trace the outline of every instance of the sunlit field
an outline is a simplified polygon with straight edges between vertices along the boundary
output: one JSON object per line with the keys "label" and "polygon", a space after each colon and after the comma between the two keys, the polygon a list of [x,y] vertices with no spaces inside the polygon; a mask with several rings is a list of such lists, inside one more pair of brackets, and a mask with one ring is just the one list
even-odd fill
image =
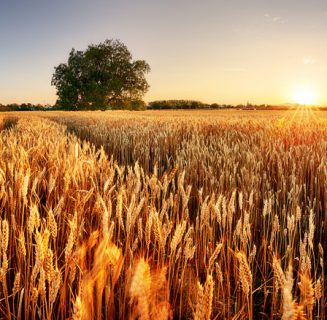
{"label": "sunlit field", "polygon": [[61,112],[0,113],[0,205],[1,209],[0,238],[0,314],[1,319],[223,319],[325,319],[326,307],[327,193],[327,113],[306,107],[286,111],[227,110],[223,111]]}

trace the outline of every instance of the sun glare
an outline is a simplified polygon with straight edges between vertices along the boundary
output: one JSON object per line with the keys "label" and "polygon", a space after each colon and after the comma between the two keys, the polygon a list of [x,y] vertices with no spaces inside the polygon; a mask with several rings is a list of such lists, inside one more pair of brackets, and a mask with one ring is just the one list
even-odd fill
{"label": "sun glare", "polygon": [[312,88],[308,87],[300,87],[295,90],[293,99],[295,103],[297,103],[303,105],[312,105],[316,103],[316,96],[315,92]]}

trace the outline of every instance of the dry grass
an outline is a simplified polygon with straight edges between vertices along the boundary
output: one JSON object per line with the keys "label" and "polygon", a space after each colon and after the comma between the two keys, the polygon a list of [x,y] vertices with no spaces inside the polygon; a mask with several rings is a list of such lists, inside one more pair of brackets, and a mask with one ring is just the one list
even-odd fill
{"label": "dry grass", "polygon": [[324,262],[326,256],[327,200],[327,123],[325,114],[303,109],[296,112],[249,112],[241,111],[152,112],[38,113],[28,114],[2,115],[3,130],[0,134],[0,204],[1,208],[0,239],[0,317],[8,319],[169,319],[174,318],[193,319],[324,319],[326,306],[326,273]]}

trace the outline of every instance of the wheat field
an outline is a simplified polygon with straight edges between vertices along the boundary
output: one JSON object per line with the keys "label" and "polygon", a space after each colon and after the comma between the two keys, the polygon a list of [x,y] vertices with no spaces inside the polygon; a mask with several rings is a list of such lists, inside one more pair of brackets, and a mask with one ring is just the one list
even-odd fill
{"label": "wheat field", "polygon": [[304,107],[290,111],[249,111],[235,110],[213,111],[77,112],[55,112],[3,113],[0,117],[0,207],[0,319],[7,319],[208,319],[325,319],[326,313],[327,187],[327,112],[315,111]]}

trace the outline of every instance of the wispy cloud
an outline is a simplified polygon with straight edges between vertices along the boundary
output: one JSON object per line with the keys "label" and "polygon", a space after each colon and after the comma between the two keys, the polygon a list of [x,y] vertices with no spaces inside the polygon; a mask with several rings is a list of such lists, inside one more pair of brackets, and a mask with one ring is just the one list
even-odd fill
{"label": "wispy cloud", "polygon": [[312,65],[316,63],[316,60],[310,57],[302,57],[302,63],[306,65]]}
{"label": "wispy cloud", "polygon": [[273,16],[267,13],[264,16],[268,22],[274,23],[277,24],[284,24],[288,21],[287,20],[279,16]]}

